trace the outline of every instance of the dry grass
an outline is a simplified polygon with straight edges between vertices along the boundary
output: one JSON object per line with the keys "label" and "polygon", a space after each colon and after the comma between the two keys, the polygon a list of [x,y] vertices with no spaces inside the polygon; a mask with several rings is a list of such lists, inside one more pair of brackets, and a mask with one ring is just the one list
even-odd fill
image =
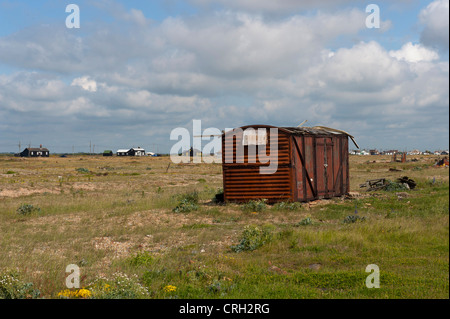
{"label": "dry grass", "polygon": [[[245,212],[237,204],[217,205],[211,200],[222,185],[221,164],[171,164],[168,170],[169,158],[131,158],[74,156],[65,158],[26,159],[0,156],[0,270],[17,269],[38,287],[44,297],[55,297],[58,292],[65,289],[65,266],[77,263],[82,269],[82,284],[86,285],[99,277],[111,277],[117,270],[138,275],[156,298],[163,298],[161,287],[175,281],[185,289],[178,289],[179,297],[217,297],[217,281],[230,297],[259,297],[296,298],[300,296],[318,298],[347,296],[354,297],[372,296],[360,288],[345,287],[330,294],[331,288],[317,290],[322,284],[311,283],[297,287],[304,271],[330,272],[364,270],[371,254],[391,272],[392,283],[408,267],[410,281],[417,279],[415,288],[392,289],[387,296],[378,293],[373,297],[448,297],[448,196],[448,169],[432,167],[436,156],[416,156],[417,162],[391,163],[388,156],[350,156],[351,191],[357,195],[356,199],[346,200],[341,198],[304,204],[300,210],[279,211],[269,207],[261,212]],[[419,182],[418,191],[411,191],[402,199],[391,193],[364,194],[358,185],[369,179],[384,177],[392,180],[405,175]],[[275,237],[271,243],[251,253],[230,255],[230,247],[238,242],[245,225],[270,226]],[[176,213],[172,211],[179,200],[179,195],[197,191],[200,197],[198,210],[187,213]],[[354,211],[355,203],[371,222],[352,225],[342,225],[342,219]],[[428,282],[420,289],[420,279],[427,275],[447,279],[447,284],[427,292]],[[142,253],[148,253],[157,261],[143,267],[133,267],[126,261]],[[42,209],[28,216],[19,215],[16,208],[25,203]],[[195,270],[197,281],[175,278],[177,272],[187,274]],[[298,227],[299,221],[309,216],[315,222],[312,226]],[[394,218],[385,218],[390,209],[401,213]],[[286,290],[286,280],[297,281],[297,285]],[[232,279],[237,286],[233,289],[223,277]],[[433,178],[437,186],[430,185]],[[405,266],[409,259],[411,266]]]}

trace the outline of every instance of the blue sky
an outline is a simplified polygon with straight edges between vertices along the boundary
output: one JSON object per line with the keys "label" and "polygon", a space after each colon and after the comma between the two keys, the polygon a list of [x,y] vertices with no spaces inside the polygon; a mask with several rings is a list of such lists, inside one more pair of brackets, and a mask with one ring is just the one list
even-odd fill
{"label": "blue sky", "polygon": [[[0,152],[18,151],[18,144],[36,146],[43,144],[55,152],[89,151],[89,145],[96,144],[96,151],[141,146],[150,151],[168,152],[175,141],[170,140],[170,132],[179,126],[192,130],[193,119],[202,120],[203,127],[229,128],[252,124],[267,124],[279,126],[295,126],[305,120],[311,125],[330,126],[350,132],[362,148],[395,149],[448,149],[449,82],[448,0],[424,1],[408,0],[392,1],[322,0],[316,1],[226,0],[113,1],[4,1],[0,0]],[[80,9],[81,29],[66,29],[66,5],[76,3]],[[368,29],[365,24],[367,4],[379,5],[381,24],[379,29]]]}

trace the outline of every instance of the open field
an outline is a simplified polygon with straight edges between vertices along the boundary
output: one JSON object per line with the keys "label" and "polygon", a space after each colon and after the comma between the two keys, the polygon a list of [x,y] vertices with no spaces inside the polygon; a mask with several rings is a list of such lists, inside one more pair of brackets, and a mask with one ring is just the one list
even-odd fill
{"label": "open field", "polygon": [[[433,167],[438,156],[414,156],[418,161],[403,163],[390,163],[390,156],[350,156],[350,176],[352,196],[318,201],[297,206],[218,204],[212,200],[222,186],[222,170],[219,164],[171,164],[168,157],[123,158],[92,156],[57,157],[29,159],[0,156],[0,296],[33,297],[32,289],[39,289],[39,298],[58,298],[58,293],[65,291],[66,265],[77,264],[81,272],[81,286],[86,289],[86,296],[97,298],[449,298],[449,169]],[[415,190],[366,192],[358,186],[368,179],[383,178],[394,180],[401,176],[407,176],[418,182]],[[380,288],[368,289],[365,284],[368,274],[365,270],[368,264],[377,264],[380,270]],[[186,194],[198,193],[198,206],[190,211],[174,210]],[[362,220],[345,224],[346,217],[354,214],[356,208]],[[13,274],[18,279],[17,284],[5,283]],[[251,243],[255,249],[250,249],[245,243]]]}

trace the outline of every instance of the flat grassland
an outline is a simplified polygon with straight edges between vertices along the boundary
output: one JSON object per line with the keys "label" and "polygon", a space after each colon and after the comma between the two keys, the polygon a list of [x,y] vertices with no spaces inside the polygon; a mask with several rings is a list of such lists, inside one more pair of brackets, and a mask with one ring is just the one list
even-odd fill
{"label": "flat grassland", "polygon": [[[390,156],[350,156],[351,196],[294,205],[266,205],[262,202],[246,205],[216,203],[213,199],[222,186],[222,168],[220,164],[171,164],[168,157],[123,158],[94,156],[77,156],[28,159],[0,156],[0,280],[0,298],[4,297],[32,298],[31,287],[40,291],[33,297],[46,298],[329,298],[449,298],[449,169],[434,167],[437,156],[410,156],[407,163],[390,162]],[[394,181],[403,175],[417,181],[416,189],[367,192],[358,185],[369,179],[384,178]],[[66,291],[66,266],[74,264],[80,268],[80,286],[85,293]],[[380,288],[366,288],[366,266],[376,264],[380,271]],[[7,283],[6,278],[16,278],[17,284]]]}

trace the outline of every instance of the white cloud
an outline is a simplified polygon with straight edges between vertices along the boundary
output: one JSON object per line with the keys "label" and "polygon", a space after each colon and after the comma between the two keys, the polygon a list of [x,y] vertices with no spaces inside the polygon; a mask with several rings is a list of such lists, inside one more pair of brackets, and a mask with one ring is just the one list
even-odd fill
{"label": "white cloud", "polygon": [[316,52],[321,49],[323,45],[338,35],[344,35],[355,34],[364,27],[364,14],[356,9],[351,11],[334,14],[320,13],[312,17],[295,16],[289,19],[275,22],[266,22],[261,17],[247,14],[239,14],[227,13],[216,16],[205,23],[189,23],[176,19],[170,19],[164,22],[162,28],[170,44],[195,55],[198,65],[205,73],[223,76],[243,77],[250,76],[282,76],[296,71],[300,68],[310,64],[315,58]]}
{"label": "white cloud", "polygon": [[376,42],[372,41],[367,43],[362,42],[348,49],[344,48],[337,50],[320,68],[320,77],[327,82],[329,86],[350,91],[359,91],[366,92],[377,91],[404,79],[407,75],[408,69],[396,60],[389,56],[382,46]]}
{"label": "white cloud", "polygon": [[147,20],[142,11],[140,10],[135,9],[131,9],[130,12],[125,14],[124,18],[137,24],[142,27],[143,26],[147,25]]}
{"label": "white cloud", "polygon": [[410,42],[404,44],[400,50],[390,51],[389,54],[399,60],[403,60],[409,62],[419,62],[423,61],[428,62],[439,59],[439,54],[433,50],[425,47],[419,44],[413,44]]}
{"label": "white cloud", "polygon": [[[333,12],[319,10],[302,14],[287,13],[281,18],[267,17],[252,10],[259,5],[268,12],[296,9],[303,10],[314,2],[285,1],[276,9],[273,1],[245,1],[240,3],[232,0],[231,5],[237,10],[247,7],[246,11],[222,11],[191,17],[181,16],[166,19],[160,23],[150,23],[142,11],[113,7],[114,15],[119,23],[108,25],[96,22],[81,38],[62,30],[38,26],[32,30],[23,30],[6,37],[0,37],[0,61],[26,70],[16,74],[0,75],[0,98],[2,115],[11,119],[12,126],[28,120],[29,124],[53,122],[47,125],[49,132],[56,123],[65,127],[85,128],[97,134],[105,134],[105,140],[117,134],[131,138],[152,132],[152,137],[169,143],[168,138],[171,129],[192,124],[192,119],[202,118],[205,126],[223,128],[258,123],[286,126],[297,125],[307,118],[309,125],[323,124],[343,129],[368,142],[375,142],[379,139],[389,140],[387,133],[403,134],[393,128],[415,129],[435,125],[443,132],[448,128],[448,62],[443,62],[436,50],[423,41],[419,44],[406,43],[397,50],[386,51],[381,41],[361,41],[360,32],[366,30],[364,7]],[[432,23],[424,18],[436,13],[431,7],[423,11],[424,22],[429,29]],[[419,136],[423,144],[432,138],[426,131]]]}
{"label": "white cloud", "polygon": [[425,25],[424,29],[421,34],[421,42],[427,46],[436,47],[448,51],[449,47],[449,0],[436,0],[431,3],[424,9],[420,12],[419,17],[421,23]]}
{"label": "white cloud", "polygon": [[97,90],[97,83],[94,79],[93,81],[89,76],[82,76],[84,77],[76,78],[74,79],[71,84],[73,86],[79,86],[83,88],[85,90],[91,92],[96,92]]}

